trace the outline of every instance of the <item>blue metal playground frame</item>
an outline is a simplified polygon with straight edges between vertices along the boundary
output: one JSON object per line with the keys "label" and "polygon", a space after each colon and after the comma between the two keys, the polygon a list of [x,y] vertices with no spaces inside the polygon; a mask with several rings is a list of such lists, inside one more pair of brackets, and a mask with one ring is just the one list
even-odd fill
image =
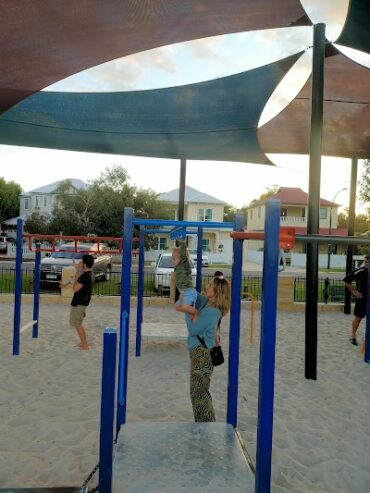
{"label": "blue metal playground frame", "polygon": [[[15,274],[15,285],[14,308],[13,337],[13,355],[20,355],[20,335],[22,330],[20,326],[21,318],[22,277],[23,247],[23,219],[17,219],[16,257]],[[39,320],[40,278],[41,256],[40,245],[36,243],[34,276],[34,289],[33,312],[33,319],[27,326],[33,325],[32,338],[38,338]]]}
{"label": "blue metal playground frame", "polygon": [[[265,224],[265,238],[261,327],[261,336],[257,438],[257,464],[255,486],[255,493],[270,493],[273,417],[276,326],[277,291],[279,244],[280,201],[274,200],[268,202]],[[140,245],[139,270],[144,267],[143,255],[145,226],[174,226],[204,228],[204,223],[146,220],[134,218],[132,209],[127,208],[124,212],[124,232],[122,268],[121,303],[117,404],[115,437],[117,438],[121,427],[126,421],[129,328],[130,312],[130,293],[132,252],[133,226],[140,226]],[[229,366],[227,408],[227,422],[236,428],[237,424],[239,359],[241,291],[241,286],[243,251],[243,240],[235,239],[233,243],[232,294],[230,318]],[[100,471],[101,493],[111,493],[112,469],[107,462],[111,464],[111,459],[113,448],[113,426],[111,418],[114,405],[114,384],[105,376],[111,372],[107,366],[110,358],[104,357],[106,350],[112,355],[115,350],[105,340],[103,356],[102,399],[101,440],[106,445],[100,447],[100,461],[106,465]],[[243,231],[244,227],[242,215],[237,215],[233,225],[234,231]],[[213,223],[213,227],[231,227],[223,223]],[[138,308],[138,313],[142,318],[142,308]],[[138,287],[140,300],[140,293],[142,287]]]}

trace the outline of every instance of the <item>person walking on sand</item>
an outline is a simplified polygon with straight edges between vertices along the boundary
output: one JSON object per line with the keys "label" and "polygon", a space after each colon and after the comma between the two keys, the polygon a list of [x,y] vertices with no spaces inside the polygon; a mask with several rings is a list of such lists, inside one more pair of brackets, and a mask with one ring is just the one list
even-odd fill
{"label": "person walking on sand", "polygon": [[229,282],[222,276],[212,279],[205,290],[205,296],[198,294],[196,302],[196,307],[198,311],[196,320],[189,314],[184,315],[186,322],[188,333],[188,347],[190,358],[190,392],[191,400],[195,422],[215,422],[215,416],[211,394],[209,390],[213,367],[210,350],[214,347],[216,332],[220,319],[226,315],[230,308],[231,291]]}
{"label": "person walking on sand", "polygon": [[[369,258],[366,254],[363,264],[359,268],[355,269],[343,279],[345,286],[355,297],[354,317],[352,323],[352,327],[350,341],[352,345],[358,345],[356,334],[362,319],[366,317],[367,305],[368,295],[369,297],[368,288],[368,276]],[[356,287],[351,284],[354,280]]]}
{"label": "person walking on sand", "polygon": [[83,320],[86,315],[86,309],[90,302],[92,294],[92,290],[94,279],[92,269],[94,262],[94,258],[92,255],[84,254],[81,261],[77,264],[74,265],[76,270],[72,288],[74,293],[71,303],[70,318],[70,325],[75,328],[80,340],[78,347],[82,350],[88,350],[89,348],[87,340],[86,330],[83,326]]}

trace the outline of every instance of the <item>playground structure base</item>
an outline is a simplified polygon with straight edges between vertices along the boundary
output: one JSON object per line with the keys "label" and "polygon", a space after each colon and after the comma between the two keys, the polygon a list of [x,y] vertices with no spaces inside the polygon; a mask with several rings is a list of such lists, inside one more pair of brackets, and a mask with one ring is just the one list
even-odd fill
{"label": "playground structure base", "polygon": [[143,323],[142,328],[142,340],[147,341],[181,341],[186,340],[188,335],[185,323],[180,324],[158,323]]}
{"label": "playground structure base", "polygon": [[199,493],[254,492],[255,482],[254,476],[247,463],[240,444],[232,425],[225,423],[156,422],[147,422],[143,423],[128,423],[121,428],[113,464],[113,493]]}

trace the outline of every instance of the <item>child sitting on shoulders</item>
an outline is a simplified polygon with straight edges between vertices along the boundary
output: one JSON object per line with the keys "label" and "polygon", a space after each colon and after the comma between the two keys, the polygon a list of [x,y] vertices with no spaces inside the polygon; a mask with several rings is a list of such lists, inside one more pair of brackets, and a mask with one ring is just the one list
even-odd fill
{"label": "child sitting on shoulders", "polygon": [[177,311],[189,314],[193,317],[196,317],[197,311],[195,308],[195,304],[198,294],[197,290],[193,287],[192,276],[192,266],[189,255],[187,251],[185,240],[179,240],[179,247],[174,248],[172,255],[173,262],[176,279],[176,287],[180,293],[180,297],[175,306]]}

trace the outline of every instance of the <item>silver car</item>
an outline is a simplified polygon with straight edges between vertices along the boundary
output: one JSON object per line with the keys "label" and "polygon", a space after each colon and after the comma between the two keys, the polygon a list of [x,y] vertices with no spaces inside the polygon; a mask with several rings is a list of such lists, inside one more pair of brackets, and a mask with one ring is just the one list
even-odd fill
{"label": "silver car", "polygon": [[54,284],[58,287],[62,276],[62,269],[65,267],[72,266],[74,262],[79,262],[81,259],[83,254],[91,254],[94,258],[94,263],[93,270],[95,278],[107,281],[110,279],[112,270],[112,257],[109,253],[104,253],[104,246],[100,245],[99,247],[100,253],[97,253],[98,247],[96,244],[78,244],[76,253],[74,244],[65,244],[59,246],[57,251],[50,253],[50,255],[42,259],[41,264],[40,282],[42,286],[46,284],[50,285]]}

